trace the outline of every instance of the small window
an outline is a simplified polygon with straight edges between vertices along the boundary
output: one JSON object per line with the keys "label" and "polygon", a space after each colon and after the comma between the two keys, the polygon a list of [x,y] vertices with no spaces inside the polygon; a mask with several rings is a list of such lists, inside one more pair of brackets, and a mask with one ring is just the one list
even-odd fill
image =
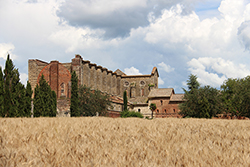
{"label": "small window", "polygon": [[138,113],[139,112],[142,110],[138,109]]}
{"label": "small window", "polygon": [[141,89],[141,95],[143,98],[144,94],[144,89]]}
{"label": "small window", "polygon": [[61,89],[61,95],[64,95],[64,83],[63,83],[60,85]]}
{"label": "small window", "polygon": [[164,111],[166,114],[166,109]]}
{"label": "small window", "polygon": [[142,86],[146,84],[145,83],[144,81],[140,81],[140,83]]}
{"label": "small window", "polygon": [[157,113],[159,113],[159,110],[157,108]]}
{"label": "small window", "polygon": [[161,105],[163,105],[163,101],[161,99],[160,103],[161,101]]}
{"label": "small window", "polygon": [[124,84],[125,86],[129,86],[129,82],[127,81],[125,81]]}
{"label": "small window", "polygon": [[173,109],[174,114],[175,113],[175,109]]}

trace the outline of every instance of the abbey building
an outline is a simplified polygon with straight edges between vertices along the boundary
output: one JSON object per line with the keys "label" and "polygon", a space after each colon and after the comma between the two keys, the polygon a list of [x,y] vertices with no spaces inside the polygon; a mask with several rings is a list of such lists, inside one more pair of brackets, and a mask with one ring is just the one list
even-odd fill
{"label": "abbey building", "polygon": [[[150,74],[146,75],[127,75],[119,69],[112,71],[83,59],[80,55],[76,55],[69,63],[61,63],[57,61],[52,61],[49,63],[36,59],[30,59],[28,63],[29,65],[29,81],[31,84],[33,92],[41,76],[44,75],[44,77],[54,91],[56,92],[58,100],[58,114],[63,116],[63,113],[68,113],[69,107],[69,102],[71,86],[71,72],[75,70],[79,80],[79,84],[88,86],[93,89],[97,89],[110,95],[113,103],[113,111],[118,112],[122,111],[122,102],[123,92],[127,91],[128,98],[131,109],[141,112],[146,116],[151,117],[153,112],[149,110],[149,104],[152,100],[158,104],[157,99],[162,101],[161,105],[157,109],[154,114],[163,115],[159,113],[165,113],[166,116],[176,110],[177,113],[178,107],[177,103],[181,102],[183,95],[175,94],[173,89],[166,91],[166,89],[158,89],[158,80],[159,74],[156,67],[153,68]],[[174,98],[173,104],[167,105],[172,99]],[[171,106],[172,110],[171,112],[168,110],[169,106]],[[162,107],[165,106],[165,109],[161,109]],[[165,105],[162,105],[164,100]],[[172,114],[172,115],[179,116],[176,114]]]}

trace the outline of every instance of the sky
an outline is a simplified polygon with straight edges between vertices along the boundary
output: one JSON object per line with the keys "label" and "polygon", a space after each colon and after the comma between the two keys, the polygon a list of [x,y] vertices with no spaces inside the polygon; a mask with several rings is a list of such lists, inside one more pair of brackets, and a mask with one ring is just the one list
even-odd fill
{"label": "sky", "polygon": [[159,88],[174,88],[176,93],[182,93],[190,74],[196,75],[203,86],[208,85],[219,88],[227,78],[242,78],[250,75],[250,0],[133,0],[19,0],[0,0],[0,64],[3,70],[8,53],[19,70],[21,81],[25,84],[28,79],[28,59],[38,59],[48,62],[55,60],[63,63],[71,61],[75,54],[79,54],[85,59],[114,71],[118,68],[127,74],[150,74],[154,66],[159,70]]}

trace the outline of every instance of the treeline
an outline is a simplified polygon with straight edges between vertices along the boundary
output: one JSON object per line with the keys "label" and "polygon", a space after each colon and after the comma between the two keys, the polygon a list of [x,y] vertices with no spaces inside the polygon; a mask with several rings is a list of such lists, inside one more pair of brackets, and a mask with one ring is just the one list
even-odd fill
{"label": "treeline", "polygon": [[2,69],[0,65],[0,116],[3,117],[30,117],[31,115],[31,101],[32,91],[30,83],[28,81],[26,88],[20,81],[20,76],[18,70],[14,65],[8,54],[5,64],[5,68],[2,72]]}
{"label": "treeline", "polygon": [[187,80],[188,90],[183,89],[185,93],[184,98],[184,103],[180,104],[180,108],[181,112],[180,113],[185,117],[208,118],[216,117],[219,114],[227,114],[232,116],[243,117],[250,117],[250,76],[240,79],[228,79],[221,85],[220,90],[209,86],[205,86],[201,87],[198,81],[196,76],[191,74]]}
{"label": "treeline", "polygon": [[[11,60],[9,54],[5,63],[5,68],[2,72],[2,68],[0,66],[0,117],[30,117],[33,115],[34,117],[47,116],[56,116],[56,95],[54,91],[51,91],[51,88],[45,80],[43,76],[41,78],[35,89],[34,100],[32,97],[33,92],[30,84],[27,80],[26,88],[20,81],[20,76],[18,70],[14,65],[12,60]],[[33,113],[31,112],[32,108],[32,99],[34,103],[34,108]]]}

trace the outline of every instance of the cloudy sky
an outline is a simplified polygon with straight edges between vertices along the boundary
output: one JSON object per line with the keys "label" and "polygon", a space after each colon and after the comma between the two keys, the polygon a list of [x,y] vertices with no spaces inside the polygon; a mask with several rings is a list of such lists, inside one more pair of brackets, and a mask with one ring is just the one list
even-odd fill
{"label": "cloudy sky", "polygon": [[125,0],[9,0],[0,0],[0,65],[4,66],[7,53],[9,53],[20,73],[22,82],[26,82],[28,74],[28,59],[40,59],[45,61],[58,60],[62,62],[70,62],[75,54],[80,54],[85,59],[114,71],[118,68],[128,74],[150,74],[154,66],[158,68],[160,76],[159,81],[159,88],[175,88],[175,93],[182,93],[182,88],[186,88],[186,81],[191,73],[197,75],[200,83],[218,88],[227,78],[239,78],[250,75],[250,0]]}

